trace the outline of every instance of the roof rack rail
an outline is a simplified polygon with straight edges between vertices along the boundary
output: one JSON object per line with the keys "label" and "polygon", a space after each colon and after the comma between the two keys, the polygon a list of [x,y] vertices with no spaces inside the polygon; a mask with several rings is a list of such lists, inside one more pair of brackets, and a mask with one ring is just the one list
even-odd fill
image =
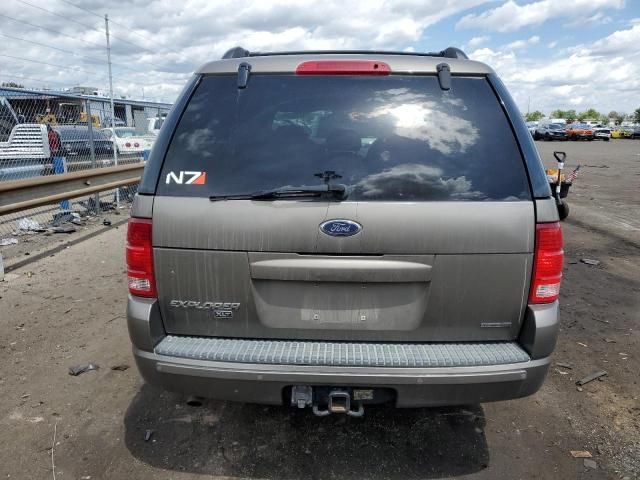
{"label": "roof rack rail", "polygon": [[250,56],[250,52],[247,50],[241,47],[237,46],[228,50],[223,56],[222,59],[240,58],[244,58]]}
{"label": "roof rack rail", "polygon": [[303,55],[304,54],[376,54],[395,55],[418,56],[439,57],[461,59],[468,59],[468,57],[461,49],[454,47],[449,47],[439,52],[418,52],[396,51],[362,50],[317,50],[295,51],[259,52],[251,52],[241,47],[234,47],[226,52],[223,56],[222,59],[241,58],[263,56]]}

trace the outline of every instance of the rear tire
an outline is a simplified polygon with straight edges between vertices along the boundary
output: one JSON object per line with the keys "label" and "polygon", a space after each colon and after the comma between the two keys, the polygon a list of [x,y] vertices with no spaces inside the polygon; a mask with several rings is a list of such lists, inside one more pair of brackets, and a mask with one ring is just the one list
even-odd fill
{"label": "rear tire", "polygon": [[565,200],[561,205],[557,205],[558,210],[559,218],[561,221],[566,219],[568,217],[569,213],[569,205]]}

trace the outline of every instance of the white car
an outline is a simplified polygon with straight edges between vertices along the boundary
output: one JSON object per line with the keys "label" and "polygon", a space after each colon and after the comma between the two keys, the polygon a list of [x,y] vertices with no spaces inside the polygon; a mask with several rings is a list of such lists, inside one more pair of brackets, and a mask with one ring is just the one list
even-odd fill
{"label": "white car", "polygon": [[594,131],[594,136],[596,139],[600,139],[605,141],[609,141],[611,137],[611,129],[601,124],[600,125],[596,125],[593,127]]}
{"label": "white car", "polygon": [[113,141],[119,154],[138,154],[151,149],[155,138],[154,136],[137,134],[133,127],[115,127],[115,129],[111,128],[105,128],[102,131],[107,137]]}

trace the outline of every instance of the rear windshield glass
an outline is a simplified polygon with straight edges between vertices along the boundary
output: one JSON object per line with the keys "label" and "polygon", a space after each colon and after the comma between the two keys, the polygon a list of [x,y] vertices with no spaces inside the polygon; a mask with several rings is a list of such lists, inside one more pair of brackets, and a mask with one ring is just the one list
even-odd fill
{"label": "rear windshield glass", "polygon": [[161,195],[198,196],[242,194],[280,188],[322,185],[318,174],[331,171],[340,176],[332,181],[347,186],[348,201],[518,200],[531,198],[522,159],[515,138],[496,97],[485,78],[453,77],[451,90],[443,91],[433,76],[323,77],[280,75],[252,75],[246,89],[238,89],[236,76],[204,76],[184,112],[168,149],[157,191]]}

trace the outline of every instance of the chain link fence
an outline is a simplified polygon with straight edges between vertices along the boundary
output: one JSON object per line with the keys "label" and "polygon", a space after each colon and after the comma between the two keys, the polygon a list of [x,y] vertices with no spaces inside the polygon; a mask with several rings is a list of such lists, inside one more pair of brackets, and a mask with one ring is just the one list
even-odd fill
{"label": "chain link fence", "polygon": [[[72,172],[89,169],[144,162],[148,157],[157,133],[156,126],[161,123],[169,106],[152,108],[120,103],[114,109],[116,114],[112,117],[109,99],[78,95],[0,88],[0,182],[4,182]],[[127,208],[137,189],[136,185],[85,197],[61,201],[56,204],[0,216],[0,246],[15,243],[21,236],[73,228],[72,223],[80,225],[88,219],[104,212]]]}

